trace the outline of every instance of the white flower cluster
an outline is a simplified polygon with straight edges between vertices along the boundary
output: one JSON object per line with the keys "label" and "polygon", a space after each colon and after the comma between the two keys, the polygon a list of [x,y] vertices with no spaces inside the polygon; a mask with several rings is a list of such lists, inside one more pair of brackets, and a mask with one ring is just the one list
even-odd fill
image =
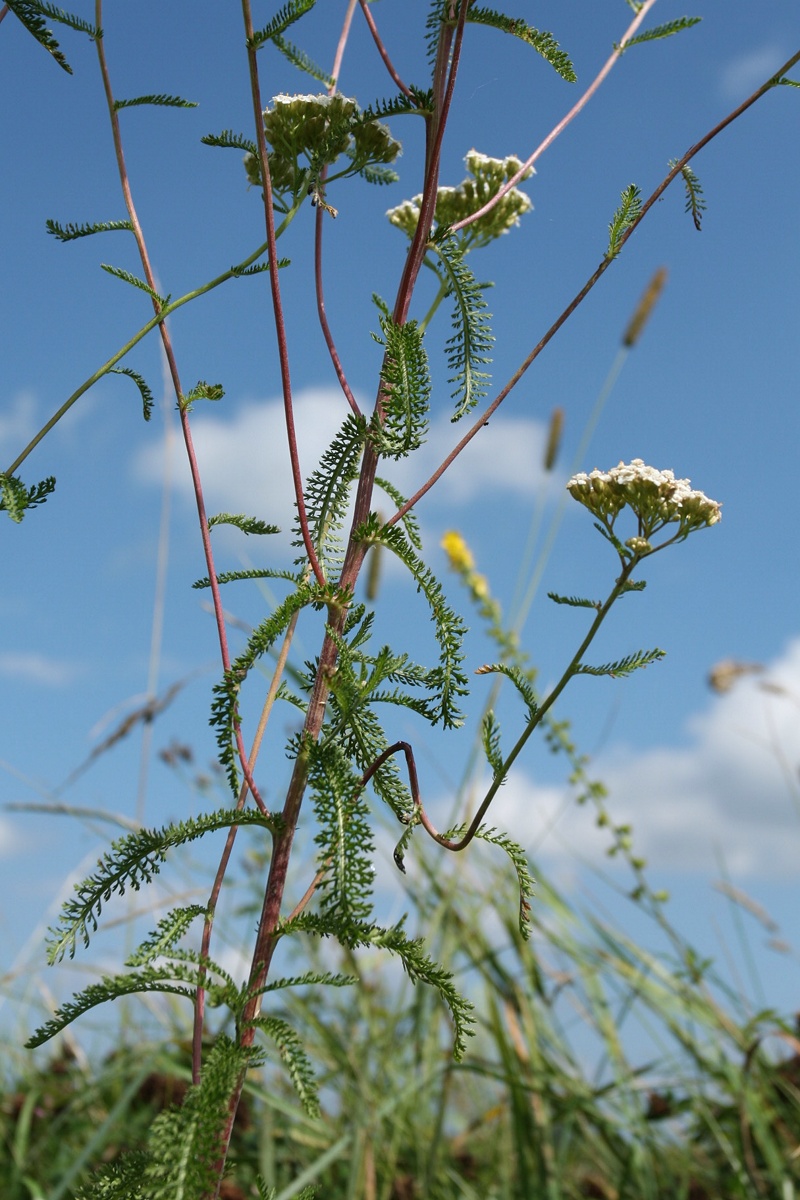
{"label": "white flower cluster", "polygon": [[[476,213],[497,194],[501,187],[521,169],[522,161],[513,155],[498,159],[481,154],[473,149],[465,157],[465,163],[470,175],[457,187],[443,186],[438,189],[434,220],[438,226],[453,225]],[[534,207],[527,194],[514,187],[490,211],[464,230],[472,246],[484,245],[518,225],[520,216]],[[418,221],[423,196],[419,195],[386,212],[389,221],[413,238]],[[530,167],[521,178],[527,178],[535,172]]]}
{"label": "white flower cluster", "polygon": [[652,551],[649,541],[653,534],[668,524],[678,523],[679,527],[671,540],[681,540],[694,530],[716,524],[721,518],[721,506],[700,491],[692,489],[689,479],[676,479],[672,470],[660,471],[647,465],[640,459],[635,459],[629,464],[621,463],[607,472],[596,469],[589,473],[578,473],[568,481],[567,488],[571,495],[591,511],[610,530],[619,512],[628,505],[639,519],[639,535],[625,544],[639,556]]}

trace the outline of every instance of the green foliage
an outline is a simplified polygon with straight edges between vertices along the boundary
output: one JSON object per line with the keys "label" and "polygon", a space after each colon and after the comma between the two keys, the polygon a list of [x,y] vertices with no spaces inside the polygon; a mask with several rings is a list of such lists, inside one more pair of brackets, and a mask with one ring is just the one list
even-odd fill
{"label": "green foliage", "polygon": [[306,1114],[312,1118],[320,1116],[320,1108],[318,1096],[318,1087],[311,1063],[298,1034],[285,1020],[275,1016],[259,1016],[252,1021],[252,1025],[260,1030],[275,1043],[299,1099]]}
{"label": "green foliage", "polygon": [[411,115],[430,116],[434,110],[434,97],[431,89],[420,89],[409,84],[409,96],[402,92],[391,98],[377,100],[362,111],[362,120],[377,120],[390,118],[394,116]]}
{"label": "green foliage", "polygon": [[145,105],[150,105],[166,107],[193,108],[199,107],[197,103],[188,101],[178,96],[163,94],[151,94],[128,99],[114,100],[114,110]]}
{"label": "green foliage", "polygon": [[246,648],[237,658],[214,689],[214,698],[211,708],[210,724],[215,728],[221,764],[225,770],[231,792],[234,797],[238,796],[239,782],[235,736],[238,720],[238,698],[242,685],[254,663],[271,649],[272,645],[285,630],[294,614],[309,605],[323,603],[328,597],[316,586],[303,583],[279,605],[271,616],[263,621],[251,635]]}
{"label": "green foliage", "polygon": [[546,593],[550,599],[557,604],[578,607],[590,608],[597,611],[601,606],[598,602],[590,599],[572,596],[568,597],[552,592]]}
{"label": "green foliage", "polygon": [[449,236],[446,230],[437,234],[429,247],[441,262],[448,292],[454,299],[453,321],[454,333],[446,342],[448,367],[454,373],[447,381],[458,385],[451,395],[456,401],[454,422],[471,410],[486,393],[490,376],[479,367],[491,361],[489,353],[494,340],[489,323],[490,315],[480,286],[465,261],[464,249],[457,238]]}
{"label": "green foliage", "polygon": [[[402,519],[403,527],[410,543],[417,550],[422,550],[422,543],[419,531],[419,523],[413,511],[409,510]],[[406,499],[392,483],[380,477],[376,477],[375,484],[390,497],[398,510],[404,506]]]}
{"label": "green foliage", "polygon": [[[338,433],[321,458],[319,466],[309,478],[305,488],[306,514],[312,539],[319,561],[328,575],[336,572],[341,564],[344,550],[340,536],[345,522],[352,484],[358,476],[358,469],[366,434],[366,420],[349,412]],[[300,529],[297,524],[294,546],[305,547]],[[303,555],[295,561],[302,564],[306,561]]]}
{"label": "green foliage", "polygon": [[301,49],[286,39],[278,35],[274,35],[271,40],[276,47],[293,66],[307,74],[327,88],[334,84],[333,78]]}
{"label": "green foliage", "polygon": [[[221,572],[215,577],[219,585],[241,580],[250,580],[268,578],[277,578],[293,582],[297,582],[297,574],[291,571],[267,568],[252,568],[235,571]],[[211,587],[209,577],[195,581],[191,586],[195,589],[200,590]],[[256,530],[251,532],[278,532],[277,527],[268,527],[263,530]]]}
{"label": "green foliage", "polygon": [[223,512],[212,516],[207,520],[209,529],[217,525],[233,525],[247,535],[259,535],[276,534],[280,532],[280,527],[268,524],[259,519],[241,514],[231,514]]}
{"label": "green foliage", "polygon": [[619,254],[622,240],[627,231],[633,226],[640,216],[642,205],[640,189],[632,183],[621,194],[621,205],[615,212],[614,216],[609,226],[609,241],[606,258],[613,259]]}
{"label": "green foliage", "polygon": [[251,47],[258,49],[269,41],[281,36],[288,28],[314,7],[316,0],[291,0],[279,10],[267,26],[254,33],[253,37],[247,40]]}
{"label": "green foliage", "polygon": [[500,662],[480,667],[476,673],[481,674],[500,674],[508,678],[513,684],[526,704],[528,722],[535,720],[539,711],[539,706],[536,694],[531,681],[526,672],[516,664]]}
{"label": "green foliage", "polygon": [[170,297],[162,297],[143,280],[129,271],[103,263],[100,263],[101,269],[129,284],[147,293],[155,302],[160,310],[164,308],[169,301]]}
{"label": "green foliage", "polygon": [[[509,857],[516,873],[519,891],[519,933],[526,941],[531,935],[530,899],[534,894],[535,882],[530,872],[527,856],[522,847],[505,833],[494,828],[482,825],[473,833],[475,838],[500,847]],[[464,824],[449,830],[445,836],[452,840],[460,839],[466,834],[469,827]]]}
{"label": "green foliage", "polygon": [[18,477],[0,472],[0,511],[6,511],[11,519],[17,524],[21,523],[25,511],[46,502],[47,497],[54,492],[56,483],[55,477],[51,476],[28,488]]}
{"label": "green foliage", "polygon": [[381,377],[383,388],[382,412],[376,411],[369,428],[370,441],[384,458],[399,459],[418,449],[424,440],[428,429],[428,413],[430,405],[431,383],[427,355],[424,348],[422,334],[415,320],[399,326],[386,316],[381,318],[383,339],[375,338],[385,349]]}
{"label": "green foliage", "polygon": [[204,136],[200,139],[203,144],[216,147],[237,149],[255,157],[259,154],[256,142],[240,134],[236,134],[230,130],[224,130],[220,135],[210,134]]}
{"label": "green foliage", "polygon": [[[702,216],[707,206],[706,202],[703,196],[703,190],[699,179],[688,162],[681,167],[681,175],[685,184],[686,198],[685,211],[691,214],[696,229],[700,232],[702,223]],[[676,160],[670,160],[670,167],[674,168]]]}
{"label": "green foliage", "polygon": [[47,232],[54,236],[59,240],[65,242],[92,235],[99,232],[123,230],[132,231],[133,227],[129,219],[78,225],[69,222],[65,227],[51,219],[47,219],[46,224]]}
{"label": "green foliage", "polygon": [[224,809],[157,829],[144,829],[113,842],[111,848],[99,859],[97,870],[74,888],[77,895],[64,903],[59,923],[50,933],[48,944],[48,960],[51,964],[59,961],[66,955],[73,958],[79,938],[88,947],[91,933],[95,931],[103,906],[114,895],[122,895],[127,890],[138,890],[158,874],[169,850],[197,839],[210,832],[236,825],[255,825],[272,830],[277,825],[257,811]]}
{"label": "green foliage", "polygon": [[179,406],[182,411],[189,412],[197,400],[204,400],[217,402],[224,397],[224,387],[220,384],[209,384],[201,379],[186,395],[180,397]]}
{"label": "green foliage", "polygon": [[354,535],[361,542],[384,545],[405,564],[427,601],[435,627],[435,635],[440,648],[440,666],[427,673],[426,679],[427,685],[440,693],[428,712],[432,724],[441,721],[445,728],[458,728],[463,722],[463,717],[457,706],[457,700],[468,692],[467,681],[461,665],[463,658],[462,644],[466,628],[462,619],[447,605],[442,588],[435,576],[416,554],[404,533],[398,526],[380,527],[374,515],[369,522]]}
{"label": "green foliage", "polygon": [[149,421],[151,417],[154,401],[152,392],[144,378],[137,372],[130,368],[111,368],[109,373],[113,374],[124,375],[132,379],[139,391],[142,399],[143,411],[143,416],[145,421]]}
{"label": "green foliage", "polygon": [[646,667],[652,662],[661,660],[665,655],[666,651],[656,648],[652,650],[636,652],[614,662],[604,664],[600,666],[592,666],[582,663],[575,669],[575,674],[586,674],[598,676],[606,675],[614,678],[628,675],[637,669]]}
{"label": "green foliage", "polygon": [[[623,53],[632,46],[641,43],[654,40],[659,40],[674,35],[699,23],[703,19],[699,17],[683,17],[646,30],[627,41],[622,48]],[[614,49],[620,49],[616,45]]]}
{"label": "green foliage", "polygon": [[321,909],[341,930],[355,928],[372,914],[372,887],[374,872],[372,860],[374,845],[369,818],[369,810],[358,781],[341,746],[334,740],[325,739],[321,744],[309,748],[309,782],[319,829],[315,837],[320,872],[324,872],[321,887]]}
{"label": "green foliage", "polygon": [[503,773],[504,763],[500,740],[500,728],[494,713],[490,708],[484,715],[481,727],[481,741],[488,763],[492,770],[494,778],[502,777]]}
{"label": "green foliage", "polygon": [[[43,15],[44,5],[34,0],[8,0],[7,7],[14,13],[35,39],[41,45],[50,53],[59,66],[68,73],[73,74],[72,70],[52,33],[47,27]],[[55,19],[50,11],[51,19]]]}
{"label": "green foliage", "polygon": [[213,1191],[216,1183],[215,1164],[220,1152],[220,1132],[224,1124],[230,1100],[239,1079],[251,1063],[253,1055],[220,1034],[207,1057],[200,1083],[189,1090],[181,1107],[162,1112],[153,1123],[148,1140],[148,1157],[142,1175],[143,1194],[150,1200],[201,1200]]}
{"label": "green foliage", "polygon": [[478,23],[498,29],[520,39],[533,47],[558,73],[566,82],[575,82],[577,78],[573,65],[568,55],[559,48],[559,44],[550,33],[537,30],[522,19],[509,17],[494,10],[476,7],[471,4],[467,17],[468,22]]}
{"label": "green foliage", "polygon": [[365,921],[342,930],[337,920],[326,914],[304,913],[283,925],[284,933],[306,932],[319,937],[334,936],[352,951],[360,947],[372,947],[386,950],[400,959],[411,983],[424,983],[437,991],[450,1010],[454,1026],[454,1057],[459,1062],[466,1050],[466,1038],[472,1034],[473,1020],[473,1005],[460,994],[454,985],[452,974],[434,962],[424,951],[423,938],[409,938],[404,929],[403,921],[387,929]]}

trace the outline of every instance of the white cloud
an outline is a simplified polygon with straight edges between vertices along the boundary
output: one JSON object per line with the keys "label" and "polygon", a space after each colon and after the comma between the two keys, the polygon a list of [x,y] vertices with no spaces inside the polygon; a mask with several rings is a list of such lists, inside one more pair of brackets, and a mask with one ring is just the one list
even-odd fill
{"label": "white cloud", "polygon": [[19,392],[8,406],[0,414],[0,450],[5,466],[9,457],[15,457],[24,447],[36,431],[35,411],[36,403],[31,393]]}
{"label": "white cloud", "polygon": [[718,86],[721,97],[727,101],[742,101],[775,72],[789,56],[784,48],[772,42],[753,49],[747,53],[734,59],[721,71]]}
{"label": "white cloud", "polygon": [[[609,790],[608,808],[614,822],[633,825],[635,850],[657,870],[717,871],[720,856],[733,878],[773,878],[795,876],[800,855],[800,720],[800,642],[798,638],[763,675],[742,680],[730,694],[715,697],[707,711],[689,719],[690,745],[678,748],[659,747],[640,752],[623,749],[591,765],[592,775],[603,780]],[[551,858],[564,867],[578,857],[607,862],[608,832],[597,828],[592,807],[578,808],[561,789],[536,787],[523,773],[515,773],[498,795],[490,820],[507,829],[535,856]]]}
{"label": "white cloud", "polygon": [[[191,431],[203,480],[207,511],[225,510],[258,516],[289,531],[292,525],[292,489],[282,402],[276,399],[247,404],[227,415],[195,415]],[[529,496],[546,483],[541,467],[545,435],[542,424],[532,419],[495,417],[435,486],[443,500],[462,504],[479,496],[506,491]],[[336,389],[311,389],[296,394],[295,417],[301,468],[306,479],[337,431],[346,413],[344,398]],[[434,420],[426,444],[410,459],[385,464],[384,473],[407,495],[424,482],[467,429],[467,424],[452,425],[446,416]],[[163,466],[162,449],[147,446],[134,461],[134,474],[145,483],[159,482]],[[178,486],[187,495],[191,492],[188,470],[178,472]],[[562,480],[548,476],[548,486],[561,486]]]}
{"label": "white cloud", "polygon": [[0,653],[0,676],[19,679],[23,681],[48,687],[63,687],[72,682],[80,673],[80,668],[74,664],[46,656],[38,652],[11,651]]}

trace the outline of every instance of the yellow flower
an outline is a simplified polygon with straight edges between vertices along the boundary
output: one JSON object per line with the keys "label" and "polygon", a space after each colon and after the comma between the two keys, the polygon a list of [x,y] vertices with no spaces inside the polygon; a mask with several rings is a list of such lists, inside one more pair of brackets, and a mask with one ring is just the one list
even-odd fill
{"label": "yellow flower", "polygon": [[457,531],[448,531],[442,536],[441,545],[448,557],[450,565],[454,570],[462,572],[473,570],[475,565],[473,556],[462,536]]}

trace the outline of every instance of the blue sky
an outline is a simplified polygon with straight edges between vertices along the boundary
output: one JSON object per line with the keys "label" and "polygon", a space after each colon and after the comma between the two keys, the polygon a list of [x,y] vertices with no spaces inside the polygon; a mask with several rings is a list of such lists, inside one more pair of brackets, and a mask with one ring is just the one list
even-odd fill
{"label": "blue sky", "polygon": [[[713,947],[727,918],[711,885],[723,869],[770,910],[787,939],[796,920],[796,865],[800,852],[800,627],[797,610],[796,476],[800,350],[797,293],[800,91],[777,87],[693,161],[709,206],[698,234],[676,183],[659,202],[605,277],[418,513],[433,564],[448,575],[438,541],[447,528],[461,530],[507,612],[530,528],[540,528],[537,564],[570,472],[638,458],[686,477],[724,506],[722,523],[652,561],[646,592],[612,615],[594,652],[599,662],[655,644],[668,650],[666,661],[625,681],[579,679],[560,705],[597,775],[609,783],[613,815],[631,822],[656,884],[672,890],[675,917]],[[172,740],[190,745],[204,774],[214,749],[206,717],[219,657],[213,624],[191,582],[205,573],[184,462],[155,337],[129,356],[161,401],[147,426],[131,382],[108,377],[81,399],[20,470],[26,482],[56,474],[57,493],[19,526],[3,524],[0,681],[4,697],[0,803],[51,803],[57,789],[149,692],[186,683],[152,730],[152,756],[143,792],[140,727],[57,795],[61,801],[160,824],[209,804],[156,757]],[[147,298],[100,270],[100,261],[138,272],[132,241],[117,232],[62,245],[45,233],[45,219],[80,222],[124,217],[94,47],[65,29],[59,36],[75,75],[63,74],[10,15],[0,26],[3,127],[0,454],[4,468],[71,392],[149,317]],[[535,208],[511,234],[471,260],[478,277],[493,280],[494,384],[500,387],[598,265],[621,190],[633,181],[648,195],[676,158],[800,48],[800,11],[792,4],[658,0],[648,25],[697,14],[703,23],[672,39],[630,49],[587,108],[544,155],[525,187]],[[203,147],[204,133],[249,129],[247,78],[237,16],[228,6],[145,2],[107,8],[105,44],[117,96],[175,92],[200,104],[189,112],[140,107],[120,114],[134,195],[163,292],[180,295],[243,258],[262,241],[262,213],[236,153]],[[196,411],[193,427],[210,510],[245,511],[289,527],[285,456],[273,327],[264,277],[229,283],[175,315],[172,328],[183,378],[224,382],[225,401]],[[470,29],[443,156],[442,183],[459,184],[466,151],[526,157],[561,118],[602,65],[632,15],[624,0],[545,1],[513,10],[556,36],[574,60],[580,82],[569,86],[529,49],[490,30]],[[384,212],[419,191],[420,128],[408,118],[391,126],[404,145],[399,183],[381,190],[346,181],[331,199],[340,212],[325,232],[325,287],[333,332],[353,389],[369,405],[378,365],[372,292],[392,300],[407,244]],[[0,939],[3,963],[40,962],[33,932],[79,863],[92,862],[111,826],[6,810],[0,813],[0,853],[6,884]],[[605,864],[603,835],[568,801],[564,765],[538,746],[519,763],[493,813],[563,884],[581,891],[588,864]],[[282,275],[302,462],[307,475],[345,412],[312,309],[312,211],[303,210],[279,248],[293,263]],[[547,685],[581,638],[583,614],[553,608],[544,592],[604,594],[617,564],[584,511],[569,503],[522,638]],[[414,740],[431,809],[445,823],[471,741],[439,738],[398,719],[397,735]],[[427,614],[398,572],[387,570],[378,603],[379,627],[427,662],[433,653]],[[446,322],[430,331],[435,387],[431,439],[394,477],[406,492],[420,483],[456,440],[440,353]],[[383,0],[373,10],[400,72],[413,83],[426,83],[421,34],[427,5]],[[669,282],[643,338],[626,358],[587,451],[575,458],[637,300],[658,266],[668,267]],[[357,12],[340,87],[364,104],[392,89]],[[220,569],[287,560],[287,541],[220,536],[216,544]],[[295,30],[298,42],[329,65],[345,5],[326,2]],[[796,1003],[797,957],[766,957],[759,968],[776,1002]],[[266,49],[261,57],[263,96],[317,89]],[[259,621],[278,593],[241,583],[224,594],[228,609],[243,622]],[[707,671],[726,658],[765,666],[722,696],[708,690]],[[545,426],[555,405],[565,409],[565,438],[556,472],[545,480],[541,467]],[[151,654],[159,546],[167,566],[162,639]],[[261,766],[267,796],[278,796],[284,759],[276,743],[273,769]],[[316,654],[318,633],[308,625],[299,631],[298,658]],[[471,669],[490,653],[478,631],[466,647]],[[520,715],[510,701],[501,709],[510,736]],[[472,714],[487,694],[478,680]],[[752,925],[756,948],[767,933]]]}

